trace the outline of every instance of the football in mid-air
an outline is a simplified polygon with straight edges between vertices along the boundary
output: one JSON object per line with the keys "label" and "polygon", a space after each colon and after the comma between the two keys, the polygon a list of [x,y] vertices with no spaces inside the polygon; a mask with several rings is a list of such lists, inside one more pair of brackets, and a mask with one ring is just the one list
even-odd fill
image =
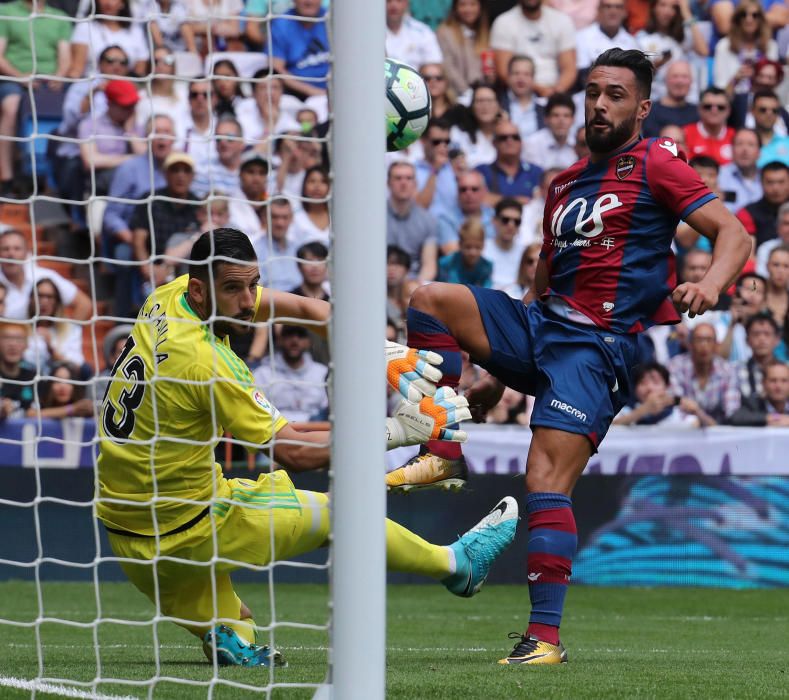
{"label": "football in mid-air", "polygon": [[396,151],[406,148],[417,140],[424,131],[430,116],[431,100],[427,85],[416,69],[404,63],[387,58],[385,62],[386,86],[386,117],[387,151]]}

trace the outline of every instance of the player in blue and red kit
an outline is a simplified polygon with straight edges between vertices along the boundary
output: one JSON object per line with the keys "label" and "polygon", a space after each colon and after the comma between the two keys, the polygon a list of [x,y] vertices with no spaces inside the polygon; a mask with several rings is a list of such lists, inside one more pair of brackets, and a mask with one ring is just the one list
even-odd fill
{"label": "player in blue and red kit", "polygon": [[[466,392],[470,404],[480,418],[500,399],[504,385],[535,396],[526,474],[528,529],[527,577],[532,608],[529,625],[502,664],[551,664],[566,661],[567,655],[559,639],[559,627],[577,539],[571,499],[574,485],[632,390],[631,371],[639,362],[637,333],[653,325],[677,323],[681,312],[700,314],[713,307],[747,260],[752,245],[742,226],[704,185],[670,138],[640,138],[641,125],[649,112],[653,66],[641,51],[612,49],[600,55],[588,75],[585,100],[586,138],[591,154],[556,177],[545,203],[543,244],[535,284],[521,303],[495,290],[435,283],[416,290],[408,313],[409,345],[440,352],[445,381],[459,373],[461,349],[491,374]],[[390,489],[463,482],[467,470],[459,447],[428,444],[424,452],[386,478]],[[671,242],[680,218],[714,242],[712,265],[701,282],[677,285]]]}

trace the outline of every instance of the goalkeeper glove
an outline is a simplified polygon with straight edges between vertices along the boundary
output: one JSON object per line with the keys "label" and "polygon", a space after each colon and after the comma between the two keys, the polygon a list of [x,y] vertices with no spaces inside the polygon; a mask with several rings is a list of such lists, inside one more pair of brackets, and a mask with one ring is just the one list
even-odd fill
{"label": "goalkeeper glove", "polygon": [[436,366],[444,360],[439,354],[425,350],[416,350],[394,342],[386,341],[387,380],[391,388],[397,391],[407,400],[416,404],[427,396],[433,396],[436,391],[436,383],[441,380],[442,374]]}
{"label": "goalkeeper glove", "polygon": [[392,417],[387,418],[387,449],[424,443],[430,440],[442,440],[462,442],[467,441],[467,432],[448,428],[446,426],[471,418],[467,400],[463,397],[459,396],[449,387],[439,387],[433,397],[426,397],[417,404],[402,400]]}

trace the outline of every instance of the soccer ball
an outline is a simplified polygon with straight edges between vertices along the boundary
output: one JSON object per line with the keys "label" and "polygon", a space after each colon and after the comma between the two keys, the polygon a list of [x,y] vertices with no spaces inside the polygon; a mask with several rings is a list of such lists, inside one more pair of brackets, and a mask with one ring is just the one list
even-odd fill
{"label": "soccer ball", "polygon": [[431,98],[426,84],[416,69],[404,63],[387,58],[385,62],[386,92],[386,117],[387,151],[396,151],[406,148],[417,140],[426,128],[430,116],[431,106]]}

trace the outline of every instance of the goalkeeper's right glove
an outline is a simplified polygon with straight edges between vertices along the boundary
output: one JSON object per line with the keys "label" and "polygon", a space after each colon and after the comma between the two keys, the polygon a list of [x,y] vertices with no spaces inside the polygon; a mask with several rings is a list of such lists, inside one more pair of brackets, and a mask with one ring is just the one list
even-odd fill
{"label": "goalkeeper's right glove", "polygon": [[387,380],[392,389],[399,392],[404,398],[413,403],[419,402],[426,396],[433,396],[436,391],[436,385],[441,379],[443,373],[436,367],[444,360],[439,354],[426,350],[416,350],[388,340],[386,344]]}
{"label": "goalkeeper's right glove", "polygon": [[470,419],[471,415],[466,398],[457,395],[450,387],[439,387],[433,397],[426,397],[418,404],[402,401],[391,418],[387,418],[387,450],[402,446],[421,444],[431,440],[443,440],[459,442],[466,442],[467,432],[445,427],[452,424]]}

